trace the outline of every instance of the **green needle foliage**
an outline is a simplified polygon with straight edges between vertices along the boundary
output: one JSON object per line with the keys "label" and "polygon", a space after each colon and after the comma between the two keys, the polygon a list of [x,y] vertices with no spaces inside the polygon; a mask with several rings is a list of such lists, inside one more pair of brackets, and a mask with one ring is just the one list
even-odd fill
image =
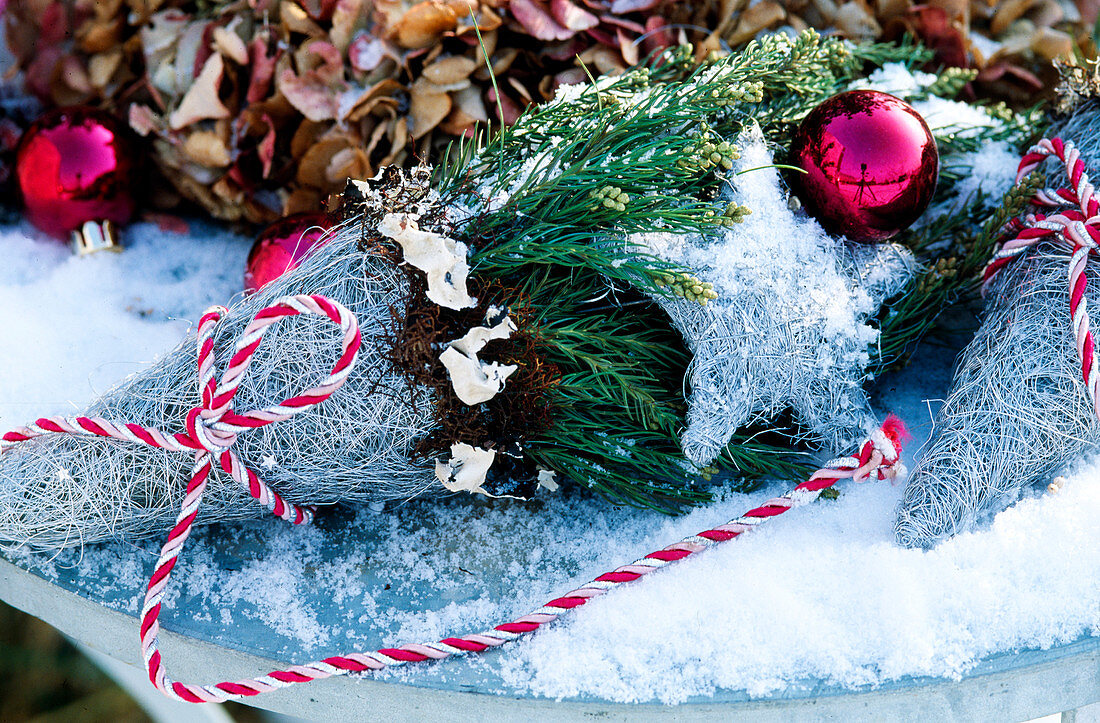
{"label": "green needle foliage", "polygon": [[[678,450],[685,409],[683,382],[690,356],[666,318],[644,293],[681,293],[705,304],[709,288],[667,262],[647,254],[626,240],[632,233],[697,232],[736,222],[750,209],[728,208],[717,198],[738,151],[733,142],[747,125],[757,124],[778,148],[785,148],[797,124],[817,105],[874,67],[891,61],[922,66],[932,55],[913,44],[855,46],[808,31],[794,38],[780,34],[754,42],[738,53],[696,64],[690,46],[670,50],[623,74],[565,90],[547,104],[530,109],[512,127],[453,146],[436,182],[450,206],[463,211],[457,233],[474,248],[473,274],[517,291],[534,315],[533,330],[540,341],[540,357],[560,369],[560,381],[551,388],[554,424],[525,445],[529,458],[618,502],[670,511],[710,498],[703,484],[719,473],[737,477],[746,490],[761,476],[795,477],[806,470],[810,455],[791,447],[797,431],[771,436],[775,443],[748,434],[738,435],[714,467],[697,470]],[[884,322],[884,358],[893,358],[926,330],[919,315],[950,296],[939,289],[904,304]],[[959,91],[968,78],[954,73],[942,76],[936,88],[945,95]],[[944,140],[962,147],[969,139]]]}

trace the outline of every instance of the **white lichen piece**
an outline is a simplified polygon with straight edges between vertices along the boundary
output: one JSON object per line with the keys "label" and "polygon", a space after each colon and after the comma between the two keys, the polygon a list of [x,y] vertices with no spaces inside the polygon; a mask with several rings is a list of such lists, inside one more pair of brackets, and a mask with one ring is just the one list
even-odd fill
{"label": "white lichen piece", "polygon": [[467,291],[467,279],[469,268],[466,260],[467,246],[463,243],[438,233],[422,230],[418,226],[416,216],[409,214],[386,214],[378,226],[378,231],[401,246],[405,262],[424,272],[428,283],[427,298],[440,306],[456,310],[474,307],[475,301]]}
{"label": "white lichen piece", "polygon": [[[476,326],[469,330],[462,338],[450,343],[451,347],[468,356],[475,357],[491,339],[508,339],[518,328],[509,316],[505,315],[502,320],[490,327],[482,326]],[[499,307],[491,306],[486,314],[487,320],[498,318],[503,311]]]}
{"label": "white lichen piece", "polygon": [[495,459],[497,452],[461,443],[451,444],[451,458],[446,462],[436,461],[436,476],[447,490],[454,492],[464,492],[481,494],[492,497],[482,486]]}
{"label": "white lichen piece", "polygon": [[[492,327],[476,326],[460,339],[453,342],[440,354],[440,359],[447,370],[454,390],[459,399],[468,405],[479,404],[490,400],[503,389],[507,379],[518,369],[518,365],[502,365],[495,362],[487,363],[480,360],[477,355],[491,339],[508,339],[517,328],[513,321],[506,315]],[[488,315],[490,319],[500,314],[491,308]]]}
{"label": "white lichen piece", "polygon": [[544,488],[551,492],[556,492],[560,486],[556,480],[556,470],[540,469],[538,472],[537,483],[539,487]]}

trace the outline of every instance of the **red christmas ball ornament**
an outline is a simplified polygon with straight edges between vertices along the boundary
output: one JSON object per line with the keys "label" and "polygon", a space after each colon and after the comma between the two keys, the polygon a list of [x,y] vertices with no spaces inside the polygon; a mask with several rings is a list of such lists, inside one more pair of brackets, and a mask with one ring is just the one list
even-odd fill
{"label": "red christmas ball ornament", "polygon": [[816,107],[801,123],[791,147],[791,162],[806,173],[792,173],[794,190],[810,214],[830,233],[841,234],[855,241],[872,242],[886,240],[911,224],[926,210],[936,188],[939,162],[935,141],[925,121],[912,107],[896,97],[878,91],[856,90],[836,95]]}
{"label": "red christmas ball ornament", "polygon": [[111,115],[90,107],[68,107],[48,112],[31,124],[20,140],[15,159],[15,172],[28,219],[39,229],[56,237],[66,239],[90,222],[103,227],[128,222],[136,209],[132,191],[138,162],[126,128]]}
{"label": "red christmas ball ornament", "polygon": [[273,223],[258,236],[248,256],[244,278],[245,290],[250,294],[255,292],[287,271],[297,267],[306,256],[319,245],[324,235],[331,227],[331,222],[327,214],[316,212],[293,214]]}

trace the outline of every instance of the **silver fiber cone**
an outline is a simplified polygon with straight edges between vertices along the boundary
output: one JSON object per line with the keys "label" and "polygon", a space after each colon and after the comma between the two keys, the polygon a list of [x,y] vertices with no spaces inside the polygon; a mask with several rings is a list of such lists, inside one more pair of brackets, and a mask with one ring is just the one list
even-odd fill
{"label": "silver fiber cone", "polygon": [[[322,294],[341,302],[358,317],[364,341],[358,362],[345,384],[325,402],[286,421],[241,434],[235,448],[243,461],[289,501],[301,503],[358,503],[409,498],[438,485],[430,468],[410,460],[410,451],[417,438],[429,429],[432,404],[427,396],[414,412],[406,382],[388,371],[382,339],[393,308],[402,308],[404,277],[392,260],[359,248],[362,230],[357,220],[344,225],[301,266],[238,305],[220,323],[215,337],[218,375],[224,370],[234,343],[254,314],[280,297],[300,293]],[[111,538],[135,539],[163,534],[175,519],[193,460],[191,455],[99,438],[53,435],[18,444],[0,458],[0,547],[50,550]],[[311,386],[328,373],[340,354],[339,332],[332,324],[314,317],[293,317],[279,322],[266,333],[233,403],[239,411],[270,406]],[[195,339],[193,334],[151,368],[130,378],[96,402],[85,414],[160,428],[167,433],[183,431],[186,414],[198,401]],[[262,516],[269,513],[220,471],[212,477],[198,519],[199,523]]]}
{"label": "silver fiber cone", "polygon": [[[1068,312],[1068,248],[1044,242],[1000,270],[989,290],[983,322],[973,341],[961,353],[952,389],[937,417],[932,438],[909,478],[894,527],[898,543],[906,547],[928,547],[969,527],[1013,503],[1025,488],[1049,481],[1061,467],[1100,445],[1100,430],[1084,383]],[[1047,134],[1075,142],[1091,175],[1100,174],[1100,105],[1093,101]],[[1090,310],[1100,309],[1100,279],[1095,258],[1086,273],[1091,280],[1086,293]],[[1045,167],[1053,185],[1063,185],[1064,170],[1050,160]]]}
{"label": "silver fiber cone", "polygon": [[[1049,480],[1067,462],[1100,444],[1100,431],[1083,380],[1068,316],[1067,283],[1068,250],[1047,242],[1001,270],[994,281],[981,328],[963,353],[950,395],[939,412],[930,444],[909,478],[894,529],[899,545],[924,548],[963,530],[1014,502],[1023,488]],[[1090,308],[1100,308],[1100,285],[1090,284],[1087,294]]]}

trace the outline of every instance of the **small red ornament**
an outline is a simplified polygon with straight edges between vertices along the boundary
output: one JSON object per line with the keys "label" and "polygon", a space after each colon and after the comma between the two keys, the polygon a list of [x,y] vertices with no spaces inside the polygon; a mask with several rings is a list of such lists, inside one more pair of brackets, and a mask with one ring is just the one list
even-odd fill
{"label": "small red ornament", "polygon": [[332,225],[327,214],[316,212],[293,214],[273,223],[258,236],[248,256],[244,278],[245,290],[250,294],[255,292],[287,271],[297,267],[301,262],[315,247]]}
{"label": "small red ornament", "polygon": [[926,209],[934,193],[938,178],[938,153],[935,141],[925,121],[913,108],[898,98],[878,91],[858,90],[839,94],[823,102],[802,121],[791,147],[790,161],[806,173],[792,173],[793,187],[807,210],[829,233],[842,234],[855,241],[872,242],[885,240],[912,224]]}
{"label": "small red ornament", "polygon": [[71,232],[80,230],[86,222],[126,224],[136,209],[132,192],[137,163],[134,149],[124,126],[108,113],[89,107],[69,107],[48,112],[33,123],[22,136],[16,153],[15,170],[28,218],[39,229],[58,238],[69,239]]}

